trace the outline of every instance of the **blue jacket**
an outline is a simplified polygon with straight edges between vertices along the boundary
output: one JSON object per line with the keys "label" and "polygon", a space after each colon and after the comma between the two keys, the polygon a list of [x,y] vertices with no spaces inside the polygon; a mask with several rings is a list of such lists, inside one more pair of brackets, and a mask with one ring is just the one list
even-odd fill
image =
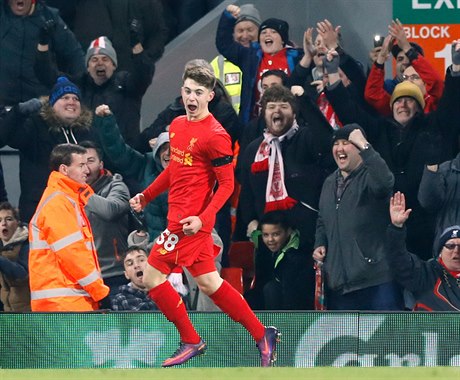
{"label": "blue jacket", "polygon": [[[245,47],[235,41],[233,37],[233,32],[236,19],[227,11],[224,11],[219,21],[216,37],[216,47],[220,54],[240,68],[243,74],[241,94],[241,102],[239,116],[241,121],[246,124],[250,119],[251,111],[254,106],[254,88],[256,81],[257,71],[263,55],[259,42],[253,42],[250,47]],[[287,48],[287,60],[291,73],[303,55],[302,50],[291,48]]]}

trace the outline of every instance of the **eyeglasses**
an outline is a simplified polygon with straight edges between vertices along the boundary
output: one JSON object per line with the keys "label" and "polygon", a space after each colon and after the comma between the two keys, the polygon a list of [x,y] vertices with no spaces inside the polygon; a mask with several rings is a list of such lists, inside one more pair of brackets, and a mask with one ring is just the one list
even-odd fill
{"label": "eyeglasses", "polygon": [[460,249],[460,244],[449,243],[445,243],[447,244],[444,244],[444,247],[449,250],[454,250],[456,248]]}
{"label": "eyeglasses", "polygon": [[408,80],[413,81],[421,79],[421,77],[420,76],[416,74],[406,75],[403,74],[402,76],[403,80]]}

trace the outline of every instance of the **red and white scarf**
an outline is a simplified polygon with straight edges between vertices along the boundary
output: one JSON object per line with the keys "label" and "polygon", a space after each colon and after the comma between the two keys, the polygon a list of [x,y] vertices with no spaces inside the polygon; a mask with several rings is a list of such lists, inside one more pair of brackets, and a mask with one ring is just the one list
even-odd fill
{"label": "red and white scarf", "polygon": [[299,127],[295,120],[293,125],[286,133],[281,136],[274,136],[267,131],[264,132],[264,139],[256,153],[255,159],[251,167],[252,173],[268,171],[268,175],[266,191],[266,197],[265,212],[276,210],[284,210],[292,208],[297,202],[295,199],[289,197],[285,186],[284,177],[284,167],[281,146],[282,141],[289,139],[298,131]]}

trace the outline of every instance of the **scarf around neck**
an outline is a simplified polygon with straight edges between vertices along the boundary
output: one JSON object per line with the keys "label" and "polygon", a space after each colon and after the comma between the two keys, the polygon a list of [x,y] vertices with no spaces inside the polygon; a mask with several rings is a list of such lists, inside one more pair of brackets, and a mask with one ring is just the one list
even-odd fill
{"label": "scarf around neck", "polygon": [[264,138],[256,153],[254,161],[251,166],[251,172],[254,174],[260,172],[268,171],[266,191],[266,200],[264,212],[279,210],[284,210],[292,208],[297,202],[295,199],[289,197],[284,180],[284,169],[283,158],[281,148],[281,144],[284,140],[288,140],[296,134],[299,128],[298,123],[294,120],[292,127],[284,134],[280,136],[274,136],[266,130],[264,133]]}

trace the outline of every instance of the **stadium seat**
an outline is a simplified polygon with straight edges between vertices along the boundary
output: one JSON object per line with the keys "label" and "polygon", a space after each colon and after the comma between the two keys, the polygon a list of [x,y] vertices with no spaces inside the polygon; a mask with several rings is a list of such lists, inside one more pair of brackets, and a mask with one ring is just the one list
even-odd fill
{"label": "stadium seat", "polygon": [[222,268],[220,273],[221,277],[229,283],[241,294],[243,294],[243,270],[244,269],[240,268],[228,267],[230,268]]}
{"label": "stadium seat", "polygon": [[229,266],[233,268],[242,268],[243,286],[243,291],[246,291],[250,289],[252,281],[254,277],[254,244],[249,241],[239,241],[235,242],[232,242],[229,248]]}

